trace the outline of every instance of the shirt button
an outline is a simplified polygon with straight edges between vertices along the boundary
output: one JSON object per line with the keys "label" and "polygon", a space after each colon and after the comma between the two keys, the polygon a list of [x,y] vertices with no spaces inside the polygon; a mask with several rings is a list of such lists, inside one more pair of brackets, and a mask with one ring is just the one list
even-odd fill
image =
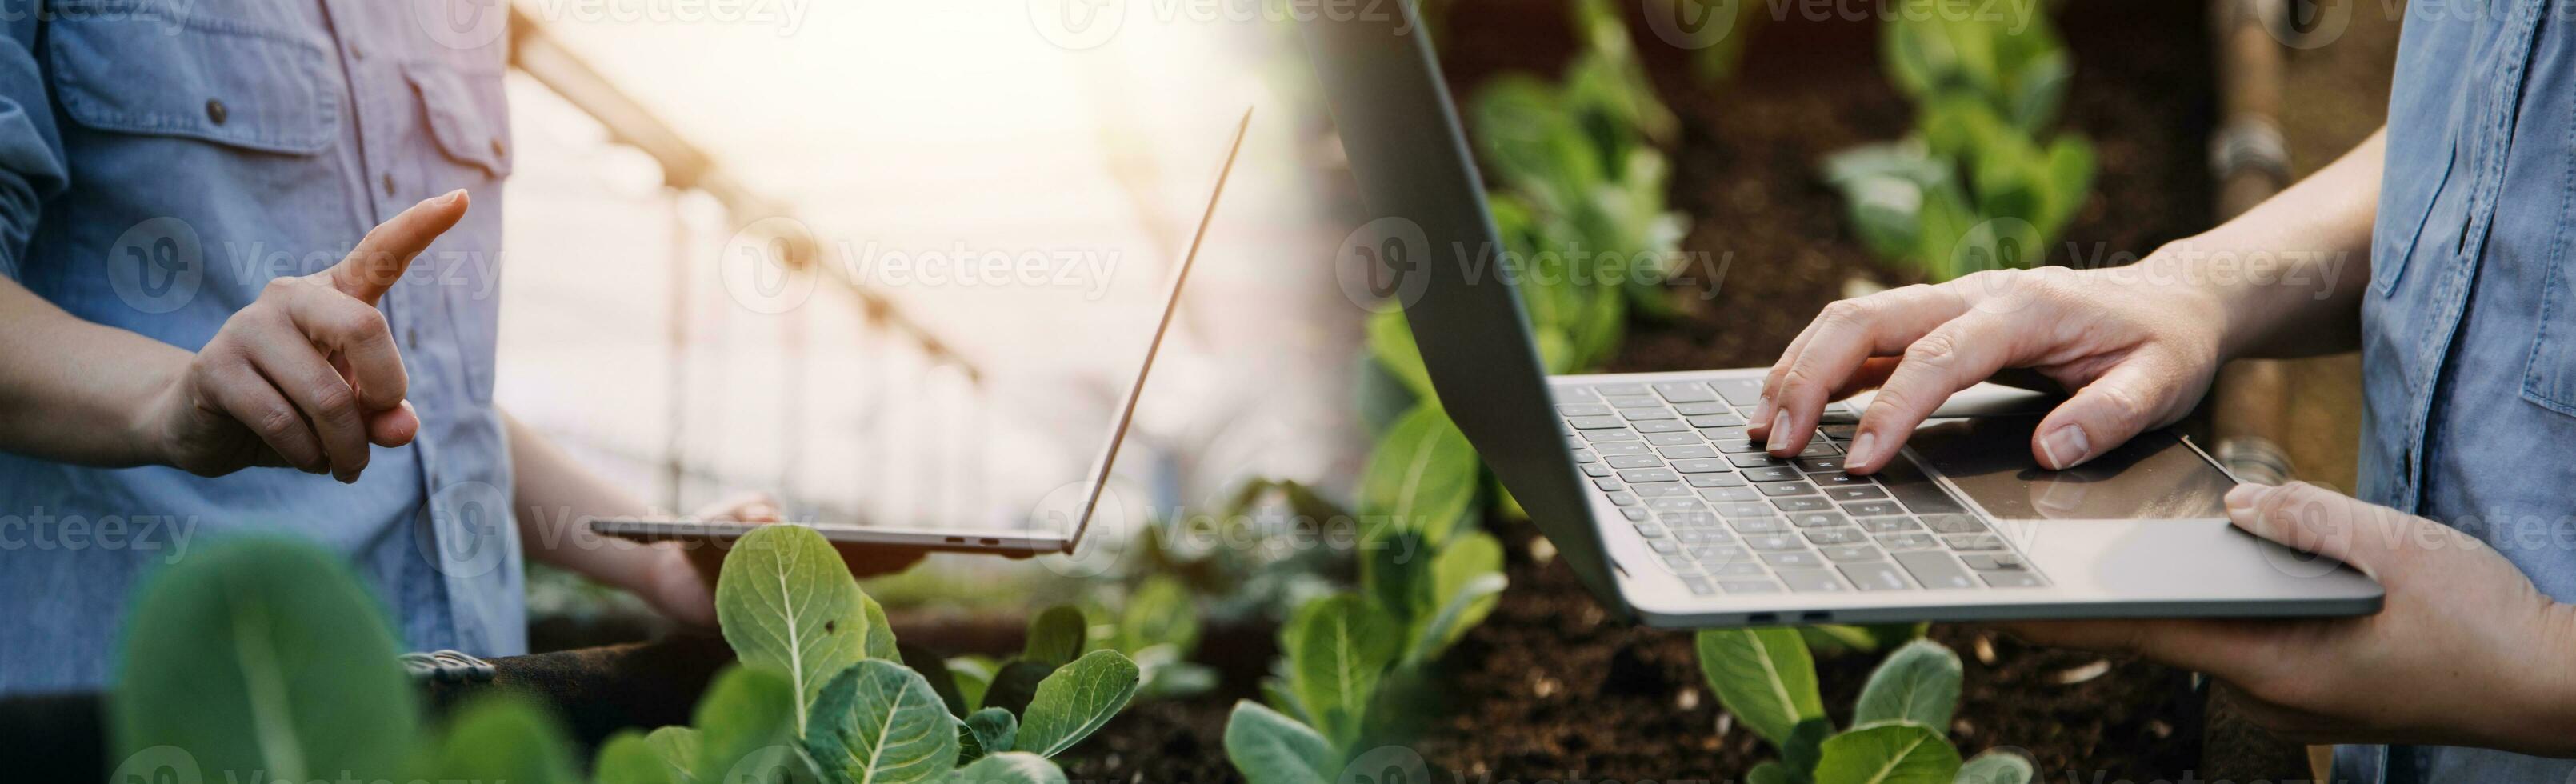
{"label": "shirt button", "polygon": [[210,121],[216,125],[224,125],[228,117],[228,110],[224,103],[217,99],[209,99],[205,105],[205,112]]}
{"label": "shirt button", "polygon": [[396,189],[394,180],[388,172],[381,177],[381,182],[385,195],[389,197],[394,195]]}

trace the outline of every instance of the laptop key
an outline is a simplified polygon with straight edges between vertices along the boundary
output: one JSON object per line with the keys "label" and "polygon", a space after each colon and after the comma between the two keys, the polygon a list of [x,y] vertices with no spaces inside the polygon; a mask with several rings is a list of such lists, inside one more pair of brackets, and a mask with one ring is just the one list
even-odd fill
{"label": "laptop key", "polygon": [[1722,402],[1705,402],[1677,403],[1672,408],[1685,417],[1690,417],[1732,413],[1732,407]]}
{"label": "laptop key", "polygon": [[1607,499],[1617,506],[1632,506],[1640,503],[1640,499],[1633,493],[1621,491],[1606,492]]}
{"label": "laptop key", "polygon": [[[1719,573],[1728,565],[1736,563],[1749,563],[1753,558],[1752,554],[1742,546],[1731,544],[1708,544],[1686,548],[1691,556],[1700,562],[1713,573]],[[1758,570],[1753,576],[1761,576]]]}
{"label": "laptop key", "polygon": [[1776,569],[1820,568],[1824,562],[1819,555],[1811,551],[1802,550],[1766,552],[1761,556],[1762,560]]}
{"label": "laptop key", "polygon": [[1733,470],[1724,460],[1713,459],[1697,459],[1677,460],[1672,462],[1672,469],[1680,473],[1691,474],[1727,472]]}
{"label": "laptop key", "polygon": [[1745,468],[1742,473],[1748,480],[1755,482],[1782,482],[1800,480],[1804,479],[1804,475],[1793,468],[1787,467],[1762,467],[1760,468]]}
{"label": "laptop key", "polygon": [[1624,418],[1633,422],[1648,420],[1676,420],[1680,418],[1678,414],[1667,408],[1658,407],[1652,408],[1637,407],[1633,408],[1618,409],[1618,413]]}
{"label": "laptop key", "polygon": [[1722,474],[1684,474],[1684,480],[1695,487],[1709,488],[1742,487],[1749,484],[1742,476],[1732,473]]}
{"label": "laptop key", "polygon": [[1663,465],[1663,461],[1652,455],[1621,455],[1608,458],[1605,462],[1612,468],[1622,470],[1648,468],[1659,468]]}
{"label": "laptop key", "polygon": [[1646,507],[1659,512],[1703,512],[1708,509],[1699,499],[1688,496],[1676,496],[1674,497],[1655,497],[1648,500]]}
{"label": "laptop key", "polygon": [[1840,475],[1844,468],[1844,459],[1838,455],[1831,457],[1800,456],[1791,462],[1801,470],[1810,473],[1828,473]]}
{"label": "laptop key", "polygon": [[1737,486],[1706,487],[1699,490],[1700,497],[1713,502],[1731,502],[1758,501],[1761,497],[1752,487],[1742,486],[1740,478]]}
{"label": "laptop key", "polygon": [[1590,387],[1580,386],[1554,386],[1550,390],[1551,397],[1561,403],[1570,403],[1597,400],[1598,396]]}
{"label": "laptop key", "polygon": [[2000,571],[2027,571],[2027,564],[2016,555],[2004,553],[1990,555],[1982,554],[1963,555],[1962,560],[1970,569],[1981,572]]}
{"label": "laptop key", "polygon": [[1784,532],[1788,529],[1784,521],[1775,517],[1747,517],[1745,518],[1727,518],[1729,525],[1742,534],[1759,534]]}
{"label": "laptop key", "polygon": [[1811,495],[1817,492],[1817,487],[1802,481],[1793,482],[1773,482],[1761,483],[1756,485],[1765,496],[1782,496]]}
{"label": "laptop key", "polygon": [[1618,476],[1625,482],[1640,483],[1679,482],[1679,475],[1672,470],[1660,467],[1642,468],[1618,471]]}
{"label": "laptop key", "polygon": [[1857,434],[1857,424],[1847,423],[1834,423],[1820,426],[1819,430],[1832,439],[1838,442],[1848,442]]}
{"label": "laptop key", "polygon": [[1894,533],[1877,536],[1878,543],[1889,550],[1919,550],[1936,548],[1940,543],[1929,534],[1915,533]]}
{"label": "laptop key", "polygon": [[1977,551],[1997,551],[2004,550],[2005,546],[2001,538],[1993,534],[1965,534],[1944,536],[1944,540],[1951,549],[1964,552]]}
{"label": "laptop key", "polygon": [[1857,544],[1869,541],[1867,535],[1855,528],[1844,527],[1809,530],[1804,532],[1805,537],[1812,543],[1818,545],[1846,545]]}
{"label": "laptop key", "polygon": [[1651,451],[1644,443],[1614,443],[1594,444],[1591,448],[1597,454],[1606,456],[1647,454]]}
{"label": "laptop key", "polygon": [[1623,428],[1615,430],[1602,429],[1598,430],[1582,430],[1582,436],[1586,441],[1594,443],[1624,441],[1641,441],[1640,435],[1632,430]]}
{"label": "laptop key", "polygon": [[1793,525],[1803,528],[1829,528],[1847,525],[1849,520],[1838,513],[1829,511],[1812,511],[1788,514],[1788,518]]}
{"label": "laptop key", "polygon": [[1717,526],[1719,518],[1703,509],[1695,510],[1662,510],[1655,513],[1655,518],[1669,527],[1682,528],[1704,528]]}
{"label": "laptop key", "polygon": [[1776,594],[1782,591],[1778,583],[1767,580],[1726,580],[1719,583],[1721,589],[1727,594]]}
{"label": "laptop key", "polygon": [[1699,459],[1709,459],[1718,458],[1719,454],[1711,447],[1703,443],[1695,443],[1665,447],[1656,450],[1662,457],[1672,460]]}
{"label": "laptop key", "polygon": [[1576,449],[1572,452],[1577,463],[1595,463],[1600,461],[1601,457],[1596,453],[1588,449]]}
{"label": "laptop key", "polygon": [[1719,452],[1730,454],[1753,453],[1763,451],[1763,446],[1759,443],[1746,439],[1730,439],[1726,440],[1713,440]]}
{"label": "laptop key", "polygon": [[1768,552],[1791,551],[1805,552],[1805,545],[1797,536],[1784,533],[1756,533],[1746,532],[1742,539],[1746,545],[1754,550]]}
{"label": "laptop key", "polygon": [[1648,512],[1644,508],[1631,506],[1621,508],[1621,512],[1625,518],[1631,521],[1643,521],[1648,519]]}
{"label": "laptop key", "polygon": [[1872,533],[1890,533],[1917,530],[1921,527],[1910,518],[1901,516],[1889,516],[1887,517],[1862,517],[1857,519],[1857,524],[1863,529]]}
{"label": "laptop key", "polygon": [[1651,385],[1654,391],[1668,401],[1674,403],[1686,403],[1715,401],[1720,398],[1703,382],[1665,382]]}
{"label": "laptop key", "polygon": [[1883,555],[1876,547],[1865,543],[1824,546],[1821,550],[1829,561],[1840,562],[1870,561],[1882,559]]}
{"label": "laptop key", "polygon": [[1661,526],[1651,523],[1641,523],[1634,526],[1639,535],[1646,538],[1660,538],[1666,536],[1668,532]]}
{"label": "laptop key", "polygon": [[1981,533],[1989,530],[1985,524],[1972,516],[1953,514],[1924,515],[1919,518],[1929,529],[1937,533],[1950,534],[1958,534]]}
{"label": "laptop key", "polygon": [[1661,433],[1684,432],[1690,429],[1687,424],[1678,420],[1661,419],[1630,422],[1630,428],[1642,433]]}
{"label": "laptop key", "polygon": [[1597,477],[1592,480],[1595,487],[1600,490],[1605,491],[1616,491],[1622,489],[1623,485],[1618,480],[1610,478],[1599,478]]}
{"label": "laptop key", "polygon": [[1770,455],[1756,452],[1741,454],[1732,454],[1727,458],[1728,462],[1740,468],[1772,468],[1786,466],[1786,462]]}
{"label": "laptop key", "polygon": [[1730,404],[1738,406],[1750,406],[1758,403],[1763,381],[1758,376],[1745,378],[1724,379],[1708,382],[1711,387]]}
{"label": "laptop key", "polygon": [[1670,532],[1673,540],[1684,545],[1714,544],[1733,540],[1731,535],[1722,530],[1703,528],[1683,528]]}
{"label": "laptop key", "polygon": [[1732,413],[1717,413],[1693,416],[1689,416],[1687,420],[1692,427],[1699,428],[1741,427],[1747,424],[1743,417]]}
{"label": "laptop key", "polygon": [[1597,478],[1612,476],[1613,470],[1608,464],[1597,462],[1579,464],[1583,473],[1590,477]]}
{"label": "laptop key", "polygon": [[1820,423],[1841,424],[1856,424],[1860,417],[1847,406],[1842,404],[1835,404],[1827,407],[1820,416]]}
{"label": "laptop key", "polygon": [[1633,483],[1629,485],[1629,491],[1646,498],[1657,498],[1671,496],[1687,496],[1692,490],[1679,482],[1655,482],[1651,483]]}
{"label": "laptop key", "polygon": [[1597,417],[1608,416],[1614,413],[1614,409],[1606,404],[1594,403],[1578,403],[1576,404],[1561,404],[1556,406],[1558,413],[1565,417]]}
{"label": "laptop key", "polygon": [[1775,517],[1777,513],[1769,504],[1757,502],[1743,502],[1741,503],[1722,503],[1713,505],[1713,511],[1722,516],[1730,519],[1742,517],[1751,518],[1766,518]]}
{"label": "laptop key", "polygon": [[1837,501],[1856,501],[1887,498],[1884,490],[1872,485],[1823,486],[1824,495]]}
{"label": "laptop key", "polygon": [[1618,408],[1662,407],[1663,403],[1660,399],[1650,396],[1637,395],[1633,396],[1608,396],[1604,398],[1609,405]]}
{"label": "laptop key", "polygon": [[1749,440],[1744,427],[1731,427],[1702,428],[1698,431],[1710,441],[1715,442],[1743,440]]}
{"label": "laptop key", "polygon": [[1900,516],[1904,514],[1904,509],[1892,501],[1868,501],[1843,504],[1843,509],[1846,513],[1857,517]]}
{"label": "laptop key", "polygon": [[1698,564],[1686,556],[1678,555],[1660,556],[1660,560],[1667,569],[1678,574],[1694,574],[1702,571]]}
{"label": "laptop key", "polygon": [[1913,587],[1896,566],[1882,561],[1874,562],[1844,563],[1837,566],[1839,571],[1863,592],[1875,591],[1902,590]]}
{"label": "laptop key", "polygon": [[1648,540],[1649,547],[1658,554],[1667,555],[1681,554],[1682,548],[1678,543],[1664,539]]}
{"label": "laptop key", "polygon": [[1982,579],[1990,586],[2001,588],[2026,587],[2046,587],[2047,583],[2038,575],[2027,572],[1993,572],[1981,574]]}
{"label": "laptop key", "polygon": [[1570,418],[1566,421],[1577,429],[1585,430],[1621,428],[1626,426],[1626,421],[1620,417],[1604,415],[1597,416],[1579,416]]}
{"label": "laptop key", "polygon": [[1777,573],[1781,580],[1794,592],[1841,592],[1849,590],[1845,583],[1831,570],[1817,568],[1815,569],[1781,569]]}
{"label": "laptop key", "polygon": [[1811,473],[1810,480],[1825,486],[1870,486],[1875,484],[1870,477],[1834,472],[1823,473]]}
{"label": "laptop key", "polygon": [[1796,456],[1803,458],[1824,458],[1837,457],[1842,454],[1841,450],[1828,442],[1812,439]]}
{"label": "laptop key", "polygon": [[1920,584],[1928,588],[1975,588],[1980,584],[1948,553],[1936,550],[1918,550],[1894,553],[1893,558]]}
{"label": "laptop key", "polygon": [[1701,440],[1697,434],[1687,430],[1651,433],[1645,439],[1648,444],[1659,447],[1665,447],[1700,444]]}

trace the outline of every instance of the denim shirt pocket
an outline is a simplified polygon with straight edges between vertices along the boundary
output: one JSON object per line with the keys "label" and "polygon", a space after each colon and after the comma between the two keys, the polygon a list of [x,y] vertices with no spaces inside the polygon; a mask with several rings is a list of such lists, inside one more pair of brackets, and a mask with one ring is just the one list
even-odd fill
{"label": "denim shirt pocket", "polygon": [[[462,187],[487,200],[499,195],[496,187],[514,169],[501,72],[462,68],[447,62],[431,60],[404,64],[402,72],[419,101],[419,117],[437,152],[437,160],[420,162],[434,192]],[[498,231],[463,235],[484,237],[484,246],[446,248],[436,257],[422,260],[447,268],[435,271],[443,278],[465,276],[442,287],[442,300],[451,321],[469,394],[474,403],[490,403],[494,389],[499,307],[498,280],[502,258]],[[481,209],[499,209],[495,199]]]}
{"label": "denim shirt pocket", "polygon": [[197,140],[253,152],[309,156],[328,148],[337,138],[340,113],[335,97],[321,88],[328,83],[329,54],[317,42],[218,17],[189,17],[185,21],[138,16],[101,15],[55,22],[49,30],[47,50],[57,100],[68,119],[92,130]]}
{"label": "denim shirt pocket", "polygon": [[[2552,241],[2549,268],[2541,291],[2535,340],[2526,366],[2521,393],[2526,400],[2561,414],[2576,416],[2576,300],[2576,279],[2571,279],[2569,267],[2576,262],[2568,253],[2568,227],[2562,220]],[[2576,204],[2576,192],[2565,197]]]}

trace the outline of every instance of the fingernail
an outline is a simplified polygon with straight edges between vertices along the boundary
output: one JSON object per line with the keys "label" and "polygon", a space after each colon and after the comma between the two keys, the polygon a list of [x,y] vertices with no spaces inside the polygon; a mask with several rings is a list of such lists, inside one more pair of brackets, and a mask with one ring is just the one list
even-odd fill
{"label": "fingernail", "polygon": [[1760,398],[1755,409],[1749,419],[1754,422],[1763,422],[1770,418],[1774,412],[1773,403],[1767,394]]}
{"label": "fingernail", "polygon": [[1871,464],[1876,458],[1875,450],[1877,439],[1875,432],[1862,431],[1854,438],[1847,451],[1846,466]]}
{"label": "fingernail", "polygon": [[1784,410],[1775,413],[1771,419],[1771,423],[1767,439],[1766,450],[1776,450],[1784,448],[1788,443],[1789,418]]}
{"label": "fingernail", "polygon": [[466,192],[462,189],[455,189],[437,198],[436,203],[442,205],[451,204]]}
{"label": "fingernail", "polygon": [[2042,438],[2038,445],[2050,468],[2060,470],[2071,467],[2089,457],[2090,447],[2088,439],[2079,426],[2067,425],[2059,428]]}

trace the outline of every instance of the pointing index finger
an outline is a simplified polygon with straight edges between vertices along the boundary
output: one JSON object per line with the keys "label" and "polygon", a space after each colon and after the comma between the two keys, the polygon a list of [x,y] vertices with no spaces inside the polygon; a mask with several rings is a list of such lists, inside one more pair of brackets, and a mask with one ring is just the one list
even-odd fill
{"label": "pointing index finger", "polygon": [[400,278],[412,260],[461,219],[470,204],[466,192],[460,189],[419,203],[372,229],[343,260],[324,273],[336,290],[372,306],[376,304],[387,289]]}

